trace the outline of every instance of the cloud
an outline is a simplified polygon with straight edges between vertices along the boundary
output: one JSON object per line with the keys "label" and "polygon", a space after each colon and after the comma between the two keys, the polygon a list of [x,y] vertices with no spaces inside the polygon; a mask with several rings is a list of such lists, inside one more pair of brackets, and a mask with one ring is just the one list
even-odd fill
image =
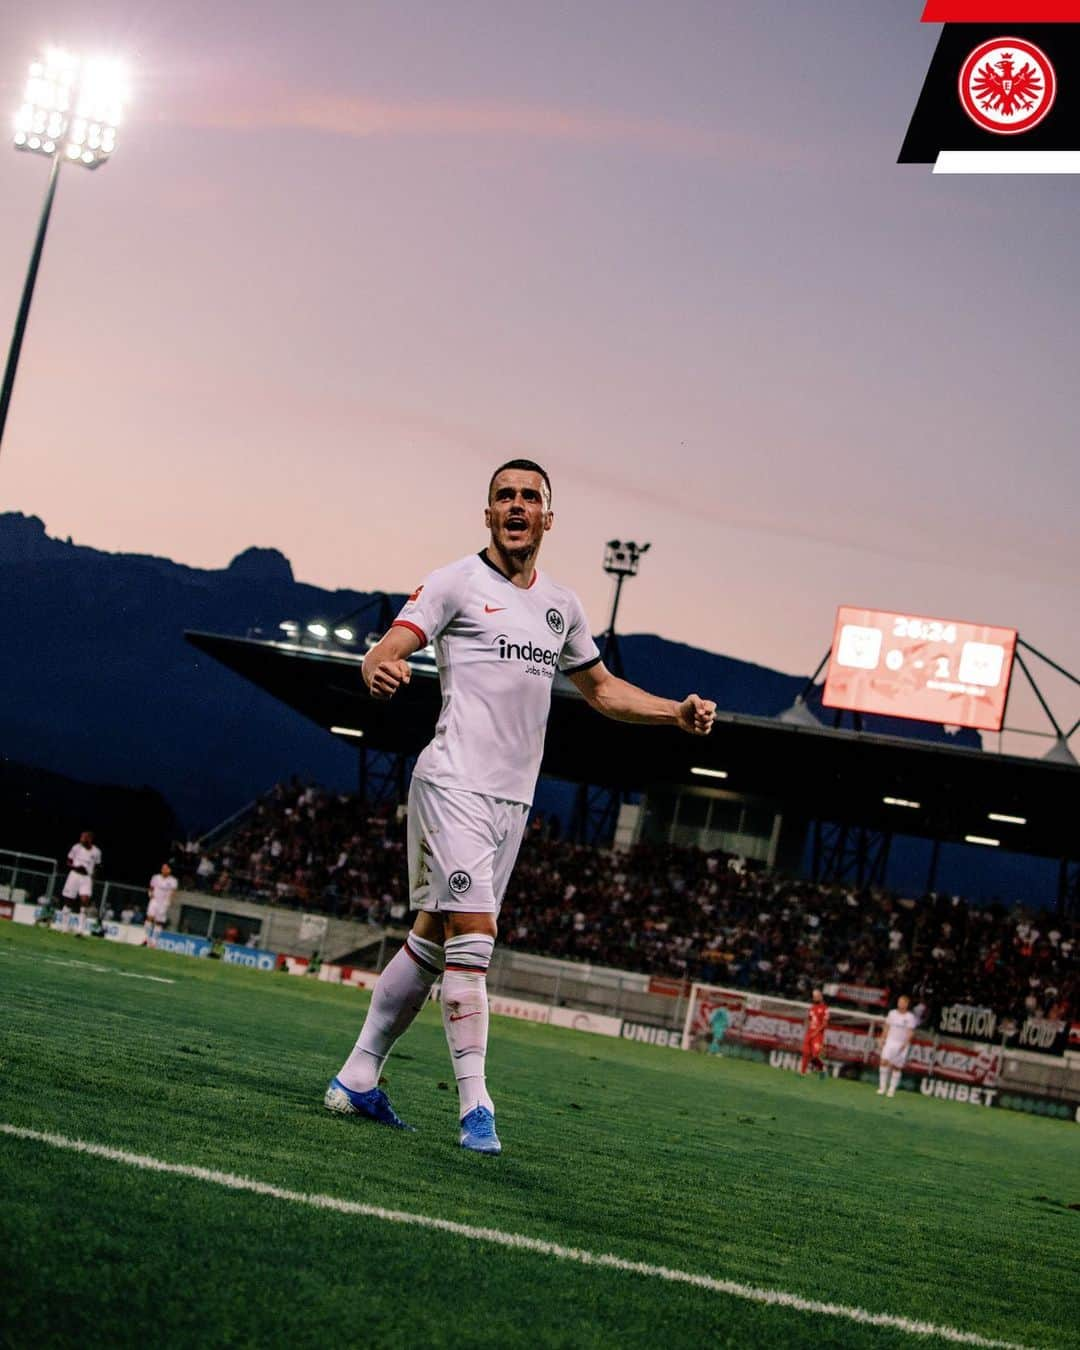
{"label": "cloud", "polygon": [[234,90],[229,105],[210,100],[179,110],[175,119],[195,127],[246,132],[300,130],[359,139],[377,137],[503,138],[589,146],[628,146],[669,155],[699,158],[720,157],[795,163],[795,153],[746,134],[664,119],[627,117],[598,110],[573,110],[553,105],[503,100],[395,100],[340,94],[299,91],[265,86],[249,92]]}

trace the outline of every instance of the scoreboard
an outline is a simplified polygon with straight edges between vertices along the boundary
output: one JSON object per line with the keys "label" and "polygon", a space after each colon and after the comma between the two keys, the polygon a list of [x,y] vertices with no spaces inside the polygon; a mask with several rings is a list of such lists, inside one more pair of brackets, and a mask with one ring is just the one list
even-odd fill
{"label": "scoreboard", "polygon": [[844,606],[838,610],[822,702],[827,707],[993,731],[999,731],[1003,722],[1017,636],[1017,630]]}

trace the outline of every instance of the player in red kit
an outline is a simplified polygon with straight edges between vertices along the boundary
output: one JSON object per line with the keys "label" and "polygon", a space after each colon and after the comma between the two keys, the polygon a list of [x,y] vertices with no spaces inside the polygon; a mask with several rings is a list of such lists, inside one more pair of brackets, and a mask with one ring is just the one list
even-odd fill
{"label": "player in red kit", "polygon": [[805,1075],[810,1067],[817,1072],[825,1073],[825,1066],[821,1056],[824,1044],[825,1034],[829,1019],[829,1011],[820,988],[814,988],[803,1044],[800,1073]]}

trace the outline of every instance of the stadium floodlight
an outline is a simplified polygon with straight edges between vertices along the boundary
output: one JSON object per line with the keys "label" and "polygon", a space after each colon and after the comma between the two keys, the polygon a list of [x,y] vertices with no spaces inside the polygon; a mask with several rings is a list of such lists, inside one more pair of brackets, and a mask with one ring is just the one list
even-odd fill
{"label": "stadium floodlight", "polygon": [[1022,826],[1027,824],[1027,818],[1001,813],[991,812],[987,814],[989,820],[1001,823],[1008,823]]}
{"label": "stadium floodlight", "polygon": [[298,622],[294,620],[285,620],[278,624],[279,629],[291,637],[299,637],[300,633],[300,626]]}
{"label": "stadium floodlight", "polygon": [[605,546],[604,569],[608,574],[620,577],[637,575],[640,558],[652,546],[648,543],[639,545],[631,541],[622,542],[618,540],[611,540]]}
{"label": "stadium floodlight", "polygon": [[312,636],[320,640],[325,640],[329,634],[329,628],[323,621],[316,621],[310,622],[306,625],[306,632]]}
{"label": "stadium floodlight", "polygon": [[603,566],[605,572],[615,577],[615,588],[610,619],[601,653],[603,659],[617,676],[622,674],[622,663],[616,635],[616,622],[622,586],[625,580],[637,574],[640,559],[652,546],[648,543],[640,545],[632,541],[611,540],[606,543]]}
{"label": "stadium floodlight", "polygon": [[965,842],[973,844],[991,847],[1000,847],[1000,840],[993,838],[969,834],[964,836]]}
{"label": "stadium floodlight", "polygon": [[347,626],[336,626],[333,630],[333,635],[338,641],[346,643],[353,643],[356,639],[356,635],[354,630]]}
{"label": "stadium floodlight", "polygon": [[699,766],[692,766],[691,773],[698,776],[721,779],[727,779],[729,775],[727,771]]}
{"label": "stadium floodlight", "polygon": [[330,727],[331,733],[342,736],[357,738],[363,738],[365,732],[361,729],[335,725]]}
{"label": "stadium floodlight", "polygon": [[17,149],[54,157],[54,162],[69,161],[93,169],[101,167],[115,151],[118,127],[130,92],[127,71],[119,62],[101,59],[83,59],[56,47],[31,64],[24,99],[15,119],[14,144]]}
{"label": "stadium floodlight", "polygon": [[0,392],[0,444],[3,436],[19,358],[61,165],[65,162],[96,170],[110,158],[116,147],[117,128],[130,92],[126,69],[118,62],[100,59],[83,59],[55,47],[31,64],[23,101],[15,116],[13,143],[17,150],[50,158],[52,165]]}
{"label": "stadium floodlight", "polygon": [[921,809],[921,803],[916,801],[889,796],[884,796],[882,799],[885,804],[892,806],[916,810]]}

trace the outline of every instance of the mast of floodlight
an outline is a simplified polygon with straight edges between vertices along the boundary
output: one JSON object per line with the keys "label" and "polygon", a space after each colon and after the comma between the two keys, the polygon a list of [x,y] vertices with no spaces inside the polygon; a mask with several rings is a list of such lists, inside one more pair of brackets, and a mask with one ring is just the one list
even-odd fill
{"label": "mast of floodlight", "polygon": [[615,627],[622,587],[625,580],[637,574],[641,556],[652,546],[648,543],[640,545],[631,541],[612,540],[606,544],[603,566],[606,573],[615,577],[615,587],[611,615],[601,651],[602,660],[617,676],[623,676],[624,670]]}
{"label": "mast of floodlight", "polygon": [[2,441],[26,325],[61,166],[65,162],[95,170],[108,160],[115,148],[117,127],[126,95],[126,75],[116,63],[102,60],[83,60],[59,49],[50,49],[41,60],[31,63],[24,101],[15,118],[14,148],[51,159],[50,174],[0,390],[0,446]]}

